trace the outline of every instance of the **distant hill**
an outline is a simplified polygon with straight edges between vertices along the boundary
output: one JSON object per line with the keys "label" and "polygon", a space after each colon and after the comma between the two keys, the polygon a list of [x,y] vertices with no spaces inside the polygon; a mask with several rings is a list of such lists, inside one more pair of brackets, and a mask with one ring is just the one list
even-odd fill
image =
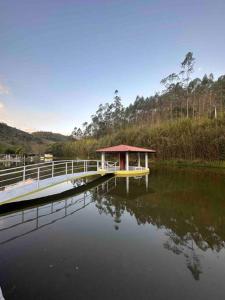
{"label": "distant hill", "polygon": [[49,146],[50,145],[56,142],[62,142],[70,139],[70,137],[56,133],[40,131],[42,132],[35,132],[31,134],[26,132],[10,126],[4,123],[0,123],[0,153],[4,153],[5,151],[10,150],[16,151],[18,148],[22,148],[26,153],[42,153],[46,152]]}
{"label": "distant hill", "polygon": [[33,132],[32,135],[37,138],[43,139],[54,142],[58,142],[67,141],[69,140],[69,136],[67,136],[57,133],[50,132],[44,131],[40,131],[36,132]]}

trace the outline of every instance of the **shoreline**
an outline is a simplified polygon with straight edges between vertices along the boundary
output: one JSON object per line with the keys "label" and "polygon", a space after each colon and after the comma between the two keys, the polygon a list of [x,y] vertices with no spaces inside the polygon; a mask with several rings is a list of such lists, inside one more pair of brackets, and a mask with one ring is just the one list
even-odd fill
{"label": "shoreline", "polygon": [[151,166],[162,166],[181,167],[186,167],[197,168],[216,169],[225,170],[225,161],[213,161],[195,160],[189,160],[176,159],[172,160],[150,160],[149,162]]}

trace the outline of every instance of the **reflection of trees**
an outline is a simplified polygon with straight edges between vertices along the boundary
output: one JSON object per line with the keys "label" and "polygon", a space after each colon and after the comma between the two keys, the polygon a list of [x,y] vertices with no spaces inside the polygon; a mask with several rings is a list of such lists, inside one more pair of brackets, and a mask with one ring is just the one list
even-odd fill
{"label": "reflection of trees", "polygon": [[187,267],[191,272],[195,280],[199,280],[200,275],[202,272],[201,267],[200,260],[197,254],[196,253],[195,248],[193,244],[194,243],[192,237],[190,236],[188,232],[184,237],[181,238],[175,234],[175,233],[170,230],[166,232],[166,236],[168,236],[168,240],[164,243],[164,248],[168,250],[173,252],[173,253],[178,255],[183,254],[186,260],[186,263]]}
{"label": "reflection of trees", "polygon": [[186,255],[187,261],[186,260],[187,264],[186,262],[188,268],[191,272],[195,280],[199,280],[200,278],[200,274],[202,273],[199,257],[194,253],[193,252],[191,257],[190,255],[190,257]]}
{"label": "reflection of trees", "polygon": [[95,191],[93,195],[94,200],[95,198],[96,203],[96,207],[101,215],[103,212],[104,214],[109,215],[114,219],[115,225],[115,229],[118,230],[119,228],[118,224],[121,222],[121,217],[125,211],[125,206],[119,204],[118,202],[116,206],[113,203],[113,198],[109,195],[105,195],[103,198],[98,196],[97,192]]}
{"label": "reflection of trees", "polygon": [[[138,225],[147,224],[151,224],[163,230],[168,239],[164,244],[164,248],[178,255],[183,255],[186,261],[187,268],[190,270],[195,280],[199,280],[202,269],[199,254],[199,250],[206,251],[210,249],[218,252],[225,247],[225,217],[223,213],[224,209],[224,202],[221,193],[225,195],[225,189],[219,193],[213,191],[212,184],[205,182],[201,183],[204,188],[199,193],[199,181],[194,178],[177,175],[175,181],[165,178],[162,189],[162,178],[159,178],[160,183],[157,178],[151,177],[151,185],[154,186],[157,192],[151,190],[147,193],[144,188],[145,183],[144,180],[139,184],[135,184],[135,181],[131,179],[131,186],[135,192],[130,191],[129,196],[125,192],[125,177],[118,180],[116,189],[112,190],[102,198],[95,195],[96,206],[100,212],[112,216],[115,223],[115,229],[119,229],[118,225],[122,220],[122,215],[126,212],[135,217]],[[183,181],[180,184],[179,180]]]}
{"label": "reflection of trees", "polygon": [[[144,177],[135,179],[130,178],[131,181],[130,192],[128,196],[125,186],[126,177],[117,179],[113,178],[106,183],[101,186],[102,189],[107,189],[106,184],[110,184],[114,183],[115,184],[118,180],[119,184],[115,188],[110,190],[110,193],[105,194],[104,197],[99,196],[98,190],[92,191],[92,196],[96,203],[96,207],[100,214],[104,213],[113,217],[115,224],[115,229],[118,230],[119,228],[118,224],[121,223],[121,218],[125,211],[128,211],[133,216],[133,209],[130,210],[126,203],[125,199],[134,199],[141,194],[143,195],[147,194],[145,187],[143,190],[143,183],[145,186],[145,181]],[[136,189],[136,185],[140,188]],[[135,185],[133,184],[135,181]],[[138,206],[138,204],[135,205]]]}

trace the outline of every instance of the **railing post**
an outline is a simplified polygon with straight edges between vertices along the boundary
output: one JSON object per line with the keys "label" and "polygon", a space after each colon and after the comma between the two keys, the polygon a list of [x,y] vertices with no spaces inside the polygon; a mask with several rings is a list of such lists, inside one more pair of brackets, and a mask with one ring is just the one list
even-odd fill
{"label": "railing post", "polygon": [[72,175],[74,173],[73,170],[74,165],[74,161],[72,159]]}
{"label": "railing post", "polygon": [[54,176],[54,162],[52,162],[52,179]]}
{"label": "railing post", "polygon": [[25,181],[26,177],[26,166],[24,166],[23,169],[23,181]]}
{"label": "railing post", "polygon": [[85,160],[84,162],[84,173],[85,171]]}
{"label": "railing post", "polygon": [[38,187],[39,187],[40,173],[40,167],[38,167],[37,178]]}
{"label": "railing post", "polygon": [[86,161],[86,173],[88,170],[88,161]]}
{"label": "railing post", "polygon": [[66,176],[68,172],[68,163],[66,161]]}

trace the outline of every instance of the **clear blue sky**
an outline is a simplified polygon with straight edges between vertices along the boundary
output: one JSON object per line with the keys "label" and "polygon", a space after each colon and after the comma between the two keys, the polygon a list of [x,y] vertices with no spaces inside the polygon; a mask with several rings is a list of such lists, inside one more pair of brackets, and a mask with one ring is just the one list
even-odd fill
{"label": "clear blue sky", "polygon": [[125,105],[129,104],[138,95],[148,96],[161,89],[160,80],[170,73],[178,71],[180,62],[188,51],[193,51],[196,59],[195,76],[201,76],[205,73],[214,73],[216,77],[225,73],[225,0],[158,1],[87,0],[0,0],[0,119],[19,128],[27,130],[48,130],[69,134],[75,125],[79,125],[88,120],[99,104],[112,100],[114,89],[118,89]]}

